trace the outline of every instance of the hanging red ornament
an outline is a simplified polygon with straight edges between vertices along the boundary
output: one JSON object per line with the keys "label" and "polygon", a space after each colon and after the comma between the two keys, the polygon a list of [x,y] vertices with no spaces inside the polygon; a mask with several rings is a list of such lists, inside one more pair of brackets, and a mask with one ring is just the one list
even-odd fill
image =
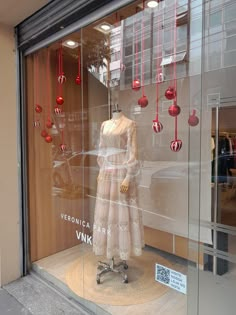
{"label": "hanging red ornament", "polygon": [[46,123],[46,127],[50,129],[52,128],[53,124],[53,123],[49,118]]}
{"label": "hanging red ornament", "polygon": [[190,115],[188,120],[188,124],[193,127],[197,125],[198,125],[199,121],[199,119],[196,115],[196,110],[194,109],[192,113],[192,115]]}
{"label": "hanging red ornament", "polygon": [[175,117],[179,115],[181,110],[179,106],[176,104],[174,104],[170,106],[168,110],[168,112],[170,116]]}
{"label": "hanging red ornament", "polygon": [[143,108],[145,108],[148,104],[148,100],[146,96],[144,94],[142,97],[138,99],[138,105],[139,105]]}
{"label": "hanging red ornament", "polygon": [[154,120],[153,121],[152,128],[155,133],[158,133],[162,131],[163,130],[163,126],[161,122],[160,122],[156,119]]}
{"label": "hanging red ornament", "polygon": [[62,113],[62,109],[57,106],[55,106],[54,108],[54,112],[57,116],[58,115]]}
{"label": "hanging red ornament", "polygon": [[40,122],[41,121],[37,120],[33,122],[33,126],[36,128],[39,128],[40,126]]}
{"label": "hanging red ornament", "polygon": [[178,139],[171,141],[170,147],[173,152],[177,152],[180,151],[181,147],[182,149],[182,141]]}
{"label": "hanging red ornament", "polygon": [[132,85],[132,89],[135,91],[139,91],[141,87],[141,83],[139,79],[135,79],[134,81],[133,79]]}
{"label": "hanging red ornament", "polygon": [[42,108],[40,105],[36,105],[35,110],[37,113],[41,113],[43,109]]}
{"label": "hanging red ornament", "polygon": [[58,75],[58,83],[62,84],[66,82],[66,78],[63,72],[62,73]]}
{"label": "hanging red ornament", "polygon": [[58,105],[62,105],[64,102],[64,100],[62,96],[57,96],[56,101],[56,102]]}
{"label": "hanging red ornament", "polygon": [[51,143],[52,141],[52,139],[51,135],[47,135],[45,138],[45,140],[47,143]]}
{"label": "hanging red ornament", "polygon": [[176,96],[176,92],[174,88],[172,87],[168,87],[166,91],[165,92],[165,97],[169,100],[171,100],[175,98]]}
{"label": "hanging red ornament", "polygon": [[41,136],[45,138],[48,134],[46,130],[45,129],[41,131]]}
{"label": "hanging red ornament", "polygon": [[81,85],[81,79],[80,75],[77,75],[76,80],[75,78],[75,82],[77,85]]}
{"label": "hanging red ornament", "polygon": [[66,150],[66,145],[65,144],[61,144],[60,146],[60,150],[63,152],[67,151]]}

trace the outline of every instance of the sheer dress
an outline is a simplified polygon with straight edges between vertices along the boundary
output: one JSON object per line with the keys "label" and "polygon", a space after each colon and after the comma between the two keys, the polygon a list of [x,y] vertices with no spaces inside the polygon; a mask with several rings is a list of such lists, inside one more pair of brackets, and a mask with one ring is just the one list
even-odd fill
{"label": "sheer dress", "polygon": [[[96,255],[103,255],[110,259],[113,257],[118,257],[123,260],[128,260],[131,255],[139,256],[142,252],[142,247],[144,246],[143,229],[141,210],[138,208],[136,195],[137,183],[136,179],[139,174],[139,164],[137,158],[136,129],[136,123],[122,114],[120,118],[108,120],[102,123],[100,134],[99,154],[97,159],[100,169],[98,178],[93,230],[93,250]],[[129,190],[125,193],[120,192],[120,187],[124,179],[129,180]]]}

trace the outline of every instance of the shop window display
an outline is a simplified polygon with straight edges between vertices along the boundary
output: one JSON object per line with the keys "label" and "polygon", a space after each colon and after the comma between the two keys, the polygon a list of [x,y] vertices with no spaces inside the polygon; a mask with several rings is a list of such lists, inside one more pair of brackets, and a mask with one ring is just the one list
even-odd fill
{"label": "shop window display", "polygon": [[[137,314],[187,314],[187,285],[186,278],[190,265],[205,269],[206,257],[198,248],[203,244],[210,249],[213,244],[212,229],[205,225],[199,226],[200,221],[211,222],[212,210],[212,173],[213,136],[211,128],[212,115],[207,105],[202,114],[202,94],[201,69],[198,65],[202,57],[200,10],[201,6],[195,2],[190,9],[188,1],[175,2],[168,0],[159,2],[157,8],[149,8],[146,1],[137,1],[95,22],[27,57],[26,64],[27,86],[28,144],[30,245],[30,254],[33,268],[95,311],[113,314],[128,314],[130,309]],[[200,176],[200,162],[204,171]],[[204,148],[199,157],[200,147]],[[208,270],[211,263],[208,259]],[[200,194],[204,197],[199,201]],[[163,311],[160,305],[165,305]]]}

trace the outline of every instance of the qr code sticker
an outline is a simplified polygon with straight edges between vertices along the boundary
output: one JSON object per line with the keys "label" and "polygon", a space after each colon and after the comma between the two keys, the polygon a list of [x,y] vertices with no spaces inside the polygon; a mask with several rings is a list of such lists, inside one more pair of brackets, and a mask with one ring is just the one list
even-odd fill
{"label": "qr code sticker", "polygon": [[162,266],[158,265],[157,266],[157,271],[156,269],[157,277],[157,281],[159,281],[163,283],[168,285],[169,283],[170,285],[170,270]]}

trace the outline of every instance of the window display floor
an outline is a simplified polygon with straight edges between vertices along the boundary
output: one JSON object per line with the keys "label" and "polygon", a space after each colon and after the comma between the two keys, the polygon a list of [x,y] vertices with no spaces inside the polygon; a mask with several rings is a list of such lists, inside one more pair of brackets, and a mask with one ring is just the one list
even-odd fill
{"label": "window display floor", "polygon": [[101,284],[98,285],[96,281],[96,270],[98,260],[103,260],[100,256],[96,256],[91,252],[91,247],[85,244],[81,244],[72,248],[40,260],[33,264],[33,269],[65,292],[67,296],[71,296],[96,314],[108,314],[117,315],[122,313],[124,315],[129,314],[144,315],[142,314],[156,315],[158,310],[158,315],[173,315],[173,308],[175,311],[175,315],[181,315],[186,314],[187,300],[186,296],[155,281],[155,263],[162,264],[175,270],[186,274],[187,269],[186,265],[179,259],[174,256],[162,253],[151,248],[145,248],[142,256],[132,258],[127,262],[129,267],[127,271],[129,282],[128,284],[122,282],[120,275],[110,273],[101,278]]}

